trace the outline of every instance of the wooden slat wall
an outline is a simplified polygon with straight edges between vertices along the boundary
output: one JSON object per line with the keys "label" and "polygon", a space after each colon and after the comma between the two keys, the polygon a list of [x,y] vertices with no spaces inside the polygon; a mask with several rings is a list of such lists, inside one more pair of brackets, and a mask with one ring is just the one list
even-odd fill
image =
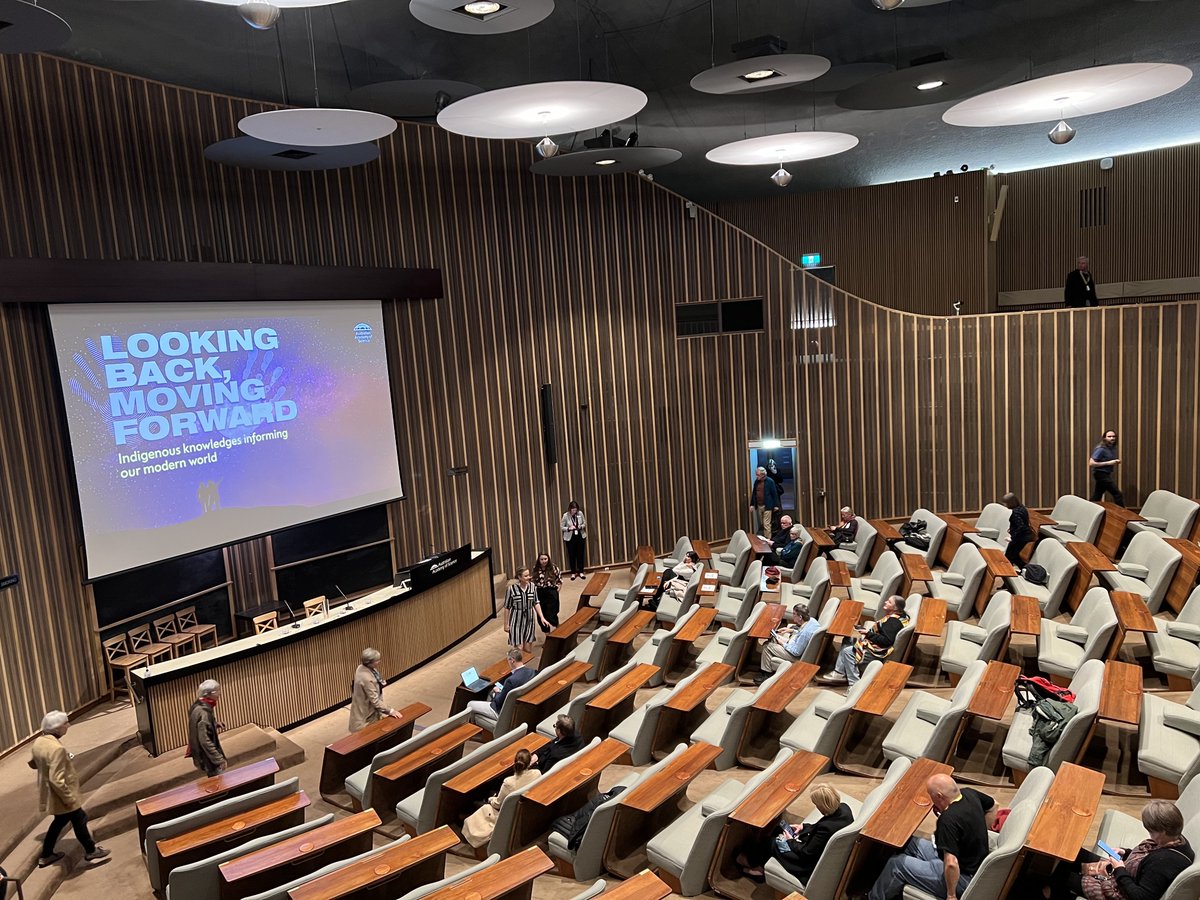
{"label": "wooden slat wall", "polygon": [[949,314],[954,300],[964,300],[967,311],[980,312],[987,309],[987,223],[990,212],[985,199],[986,172],[976,171],[948,176],[851,189],[803,194],[780,192],[778,196],[719,202],[713,211],[743,229],[798,265],[802,253],[821,252],[823,264],[836,264],[838,286],[854,294],[895,309],[937,316]]}
{"label": "wooden slat wall", "polygon": [[[1079,255],[1088,255],[1099,282],[1111,282],[1194,276],[1200,273],[1196,250],[1200,243],[1200,209],[1195,200],[1200,191],[1200,143],[1116,157],[1112,170],[1102,171],[1097,160],[997,176],[1010,189],[998,247],[1000,291],[1043,288],[1062,284]],[[1081,190],[1107,187],[1107,225],[1081,228]]]}
{"label": "wooden slat wall", "polygon": [[[876,516],[904,515],[919,506],[955,511],[975,510],[1010,486],[1032,505],[1049,505],[1062,492],[1087,490],[1084,457],[1103,427],[1122,429],[1126,492],[1135,500],[1156,484],[1196,495],[1197,304],[934,319],[887,310],[807,277],[766,246],[705,211],[689,219],[682,198],[636,176],[557,180],[530,176],[528,144],[466,140],[427,126],[403,124],[373,165],[342,172],[286,175],[224,169],[202,161],[204,145],[236,133],[235,121],[258,104],[159,85],[50,57],[0,57],[0,257],[197,260],[440,267],[445,280],[445,300],[384,304],[401,466],[408,497],[390,510],[398,560],[468,541],[494,547],[498,573],[528,562],[544,547],[561,556],[556,522],[572,496],[590,513],[590,562],[625,561],[639,542],[668,547],[680,531],[720,540],[745,522],[745,443],[763,437],[797,438],[801,473],[800,516],[826,523],[844,501]],[[34,305],[0,306],[0,406],[18,426],[0,429],[4,529],[0,539],[0,569],[21,571],[22,585],[0,596],[6,628],[0,636],[1,746],[10,746],[34,729],[45,706],[74,707],[98,694],[89,605],[77,560],[78,528],[46,314]],[[673,304],[758,295],[765,300],[767,332],[675,340]],[[252,606],[270,586],[264,541],[240,543],[229,552],[235,604]],[[559,464],[543,465],[537,388],[553,383]],[[846,230],[867,245],[889,239],[885,228]],[[973,182],[970,175],[938,180],[931,192]],[[470,466],[465,478],[447,477],[454,465]]]}

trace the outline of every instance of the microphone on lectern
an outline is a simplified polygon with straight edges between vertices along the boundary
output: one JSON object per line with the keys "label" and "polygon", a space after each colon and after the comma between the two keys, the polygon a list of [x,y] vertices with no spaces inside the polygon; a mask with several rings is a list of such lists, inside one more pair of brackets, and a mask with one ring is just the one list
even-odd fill
{"label": "microphone on lectern", "polygon": [[352,606],[348,597],[344,593],[340,587],[336,583],[335,586],[341,596],[346,602],[345,608],[348,610],[353,610],[353,606]]}

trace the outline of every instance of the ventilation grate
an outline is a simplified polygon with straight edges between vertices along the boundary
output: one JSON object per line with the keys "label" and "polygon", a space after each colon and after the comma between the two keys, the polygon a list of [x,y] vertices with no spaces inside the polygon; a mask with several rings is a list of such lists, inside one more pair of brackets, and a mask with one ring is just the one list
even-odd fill
{"label": "ventilation grate", "polygon": [[1093,187],[1080,190],[1080,228],[1100,227],[1107,225],[1107,186]]}

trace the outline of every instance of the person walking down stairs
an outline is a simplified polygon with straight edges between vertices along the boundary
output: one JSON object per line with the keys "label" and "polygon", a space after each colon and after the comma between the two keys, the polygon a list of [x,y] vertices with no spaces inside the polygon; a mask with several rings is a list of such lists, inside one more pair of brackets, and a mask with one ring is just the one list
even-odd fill
{"label": "person walking down stairs", "polygon": [[39,811],[53,815],[45,836],[38,866],[46,867],[63,858],[64,854],[55,850],[58,839],[67,824],[71,824],[77,838],[85,851],[85,859],[90,862],[106,858],[110,855],[110,851],[96,844],[88,828],[88,817],[82,806],[79,777],[73,761],[73,755],[62,745],[61,740],[69,728],[68,714],[54,709],[44,716],[41,727],[42,734],[32,743],[32,756],[29,765],[37,770],[39,786]]}

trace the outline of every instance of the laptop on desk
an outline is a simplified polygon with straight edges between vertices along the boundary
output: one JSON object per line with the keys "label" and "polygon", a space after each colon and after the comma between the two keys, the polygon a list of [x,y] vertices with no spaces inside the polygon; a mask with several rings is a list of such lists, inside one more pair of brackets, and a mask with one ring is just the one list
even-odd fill
{"label": "laptop on desk", "polygon": [[480,677],[475,667],[472,667],[461,673],[461,678],[464,685],[467,689],[474,692],[478,692],[483,690],[490,686],[491,682]]}

